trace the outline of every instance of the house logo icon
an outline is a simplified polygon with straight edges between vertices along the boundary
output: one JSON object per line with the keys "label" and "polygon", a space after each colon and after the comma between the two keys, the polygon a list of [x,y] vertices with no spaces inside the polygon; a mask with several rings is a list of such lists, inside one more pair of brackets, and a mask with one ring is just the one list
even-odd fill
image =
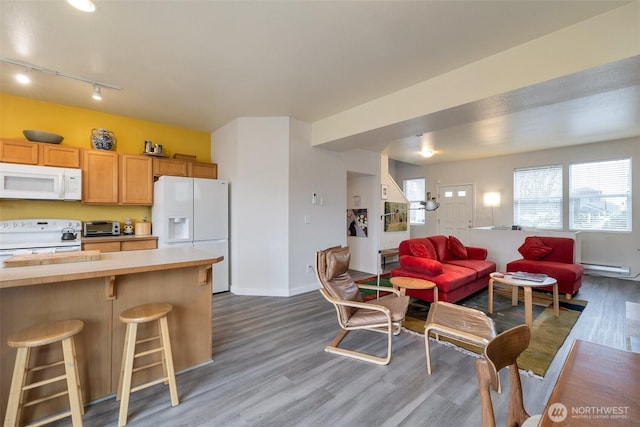
{"label": "house logo icon", "polygon": [[560,422],[564,421],[567,417],[568,413],[566,406],[561,403],[554,403],[548,408],[547,414],[550,420],[554,422]]}

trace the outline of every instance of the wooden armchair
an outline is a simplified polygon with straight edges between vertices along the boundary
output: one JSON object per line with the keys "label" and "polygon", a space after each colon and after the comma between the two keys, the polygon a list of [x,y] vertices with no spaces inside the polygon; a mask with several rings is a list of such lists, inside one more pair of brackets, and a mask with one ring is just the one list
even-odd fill
{"label": "wooden armchair", "polygon": [[[409,296],[400,296],[400,292],[392,288],[384,287],[383,291],[393,293],[379,299],[368,302],[364,302],[359,289],[379,289],[375,286],[356,284],[348,273],[350,254],[348,247],[334,247],[316,253],[315,269],[318,280],[321,285],[320,293],[335,307],[339,324],[342,329],[324,351],[378,364],[385,365],[390,362],[392,350],[392,336],[398,334],[401,329],[401,323],[405,316],[408,306]],[[380,357],[339,347],[340,342],[344,339],[348,332],[354,330],[368,330],[385,333],[388,338],[387,353],[385,357]]]}
{"label": "wooden armchair", "polygon": [[518,356],[528,347],[531,333],[529,327],[525,325],[520,325],[503,332],[491,340],[487,345],[484,352],[485,358],[476,360],[476,371],[479,387],[482,410],[482,427],[495,427],[494,412],[490,392],[490,386],[499,391],[499,371],[505,367],[509,366],[510,396],[507,423],[507,427],[530,427],[537,426],[540,420],[540,415],[530,417],[524,408],[521,381],[517,361]]}

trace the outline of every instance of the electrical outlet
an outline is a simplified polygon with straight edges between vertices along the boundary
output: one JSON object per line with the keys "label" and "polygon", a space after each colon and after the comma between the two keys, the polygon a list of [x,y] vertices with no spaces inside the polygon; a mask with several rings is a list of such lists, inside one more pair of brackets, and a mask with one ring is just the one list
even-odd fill
{"label": "electrical outlet", "polygon": [[311,264],[307,264],[309,265],[306,265],[306,272],[309,273],[313,271],[313,268]]}

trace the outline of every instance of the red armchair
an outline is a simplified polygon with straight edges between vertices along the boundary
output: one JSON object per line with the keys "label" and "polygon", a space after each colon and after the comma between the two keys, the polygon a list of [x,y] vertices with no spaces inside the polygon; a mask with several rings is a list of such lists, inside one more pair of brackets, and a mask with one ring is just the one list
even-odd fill
{"label": "red armchair", "polygon": [[[567,300],[577,293],[581,286],[584,269],[582,265],[575,263],[574,254],[575,241],[570,238],[558,237],[528,236],[518,250],[524,258],[507,263],[506,268],[508,272],[516,272],[520,271],[545,274],[556,279],[558,284],[558,292],[566,294]],[[551,291],[550,287],[541,289]]]}

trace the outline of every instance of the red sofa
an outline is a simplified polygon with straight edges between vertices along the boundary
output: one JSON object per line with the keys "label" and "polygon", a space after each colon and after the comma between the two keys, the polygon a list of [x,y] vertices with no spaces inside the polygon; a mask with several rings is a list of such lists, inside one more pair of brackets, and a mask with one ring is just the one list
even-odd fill
{"label": "red sofa", "polygon": [[[489,274],[496,271],[496,263],[486,260],[488,250],[481,248],[464,246],[459,240],[452,236],[436,235],[431,237],[408,239],[399,244],[399,267],[390,271],[391,278],[399,276],[417,278],[431,281],[435,283],[438,289],[438,300],[454,303],[459,301],[488,286]],[[406,294],[415,298],[427,301],[433,301],[433,291],[407,289]]]}
{"label": "red sofa", "polygon": [[[570,238],[559,237],[529,236],[518,250],[524,258],[509,262],[506,266],[507,272],[516,272],[520,271],[534,273],[542,273],[556,279],[558,284],[558,292],[566,294],[567,300],[576,294],[581,286],[584,269],[582,265],[575,263],[574,254],[574,240]],[[551,287],[539,289],[552,291]]]}

